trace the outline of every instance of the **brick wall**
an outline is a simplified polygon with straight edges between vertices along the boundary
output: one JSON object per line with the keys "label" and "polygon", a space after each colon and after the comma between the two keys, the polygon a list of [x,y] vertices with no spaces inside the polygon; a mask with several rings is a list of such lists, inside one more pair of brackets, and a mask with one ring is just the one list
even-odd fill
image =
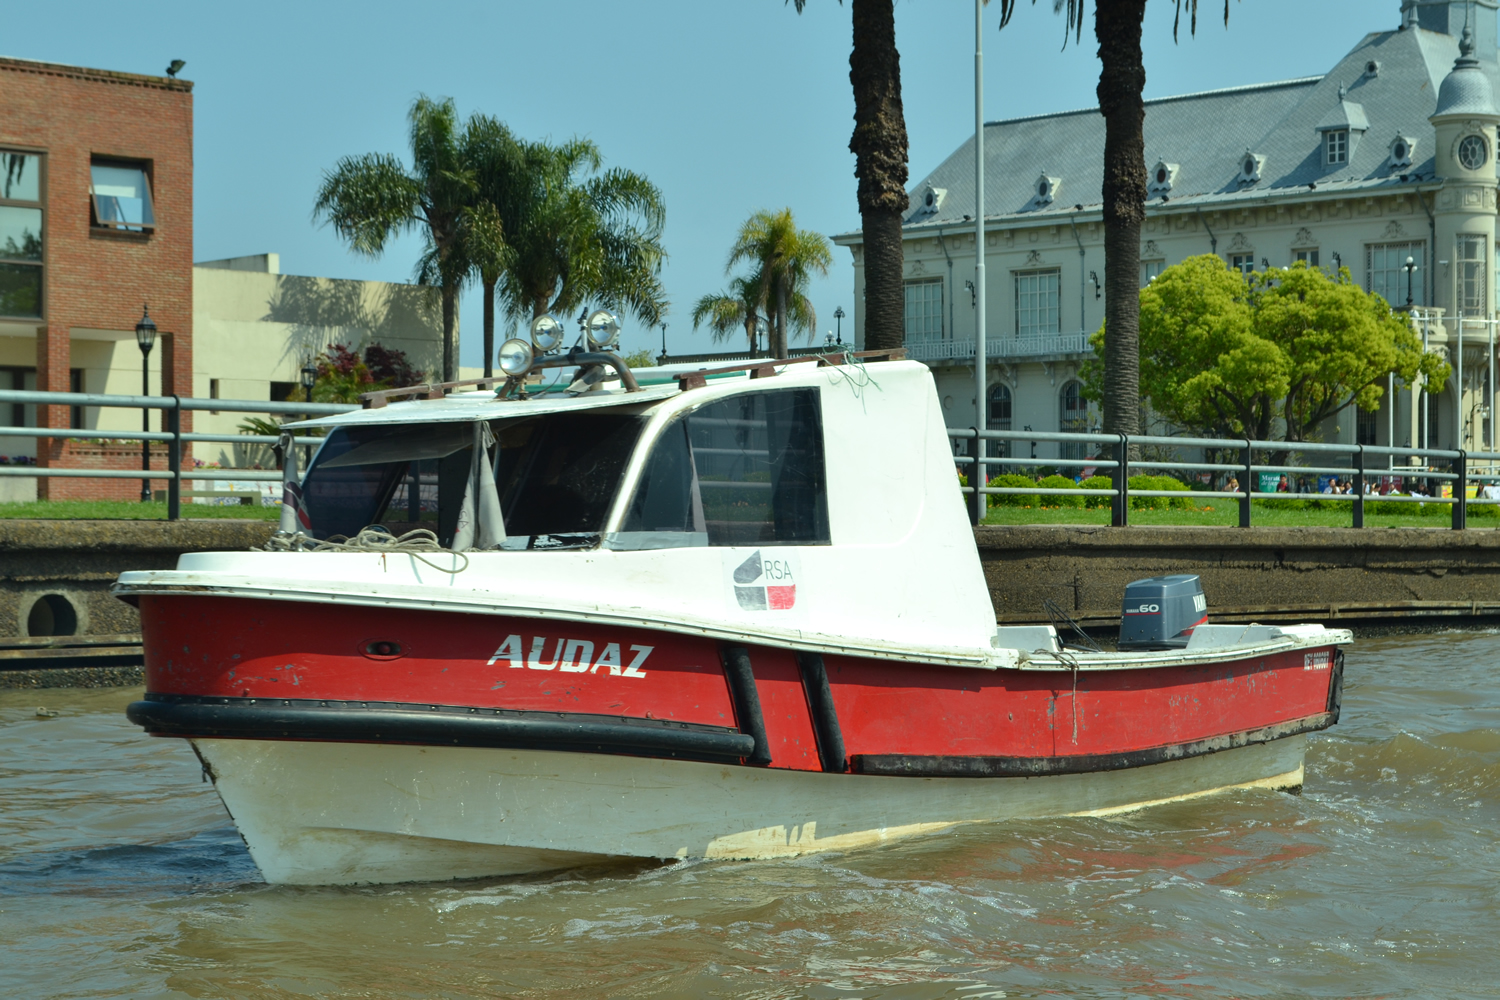
{"label": "brick wall", "polygon": [[[52,441],[46,449],[50,462],[42,463],[40,450],[38,464],[59,467],[133,471],[142,468],[142,450],[140,442],[94,442],[62,439]],[[48,500],[107,500],[136,501],[140,500],[141,484],[140,479],[90,479],[70,478],[38,479],[39,498],[42,484],[49,484]],[[167,470],[167,442],[151,442],[151,469]],[[150,481],[152,491],[167,489],[168,481],[163,478]]]}
{"label": "brick wall", "polygon": [[[76,330],[132,331],[146,302],[160,333],[150,361],[161,376],[160,392],[186,396],[192,393],[192,254],[193,114],[191,82],[13,59],[0,59],[0,147],[44,154],[44,314],[37,332],[37,388],[68,391],[72,339]],[[122,232],[90,225],[90,163],[95,156],[146,163],[157,224],[151,233]],[[40,480],[39,497],[113,496],[121,481]],[[84,452],[57,442],[38,449],[38,465],[83,461]],[[39,407],[38,423],[52,427],[68,427],[67,407]],[[183,414],[183,431],[190,430],[191,414]]]}

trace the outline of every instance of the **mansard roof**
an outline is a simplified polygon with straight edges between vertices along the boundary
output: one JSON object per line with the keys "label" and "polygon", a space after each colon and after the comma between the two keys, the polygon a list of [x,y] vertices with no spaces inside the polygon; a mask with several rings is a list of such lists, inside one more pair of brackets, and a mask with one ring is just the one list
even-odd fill
{"label": "mansard roof", "polygon": [[[1367,35],[1325,75],[1209,91],[1146,101],[1145,163],[1168,162],[1178,165],[1168,197],[1173,207],[1223,208],[1270,198],[1373,191],[1433,179],[1434,128],[1428,119],[1435,111],[1439,89],[1459,56],[1458,38],[1414,26]],[[986,123],[986,216],[1018,223],[1074,214],[1076,204],[1097,212],[1102,206],[1102,153],[1106,126],[1096,108]],[[913,187],[907,227],[961,226],[974,211],[973,137]],[[1356,128],[1369,127],[1343,164],[1326,165],[1319,127],[1340,117]],[[1428,154],[1423,161],[1391,170],[1390,141],[1401,134]],[[1042,173],[1058,179],[1056,197],[1044,204],[1036,198],[1035,180]],[[933,210],[920,197],[929,187],[947,190]],[[1242,181],[1247,153],[1257,157],[1257,180]],[[1489,53],[1481,71],[1493,82],[1498,74],[1494,53]]]}

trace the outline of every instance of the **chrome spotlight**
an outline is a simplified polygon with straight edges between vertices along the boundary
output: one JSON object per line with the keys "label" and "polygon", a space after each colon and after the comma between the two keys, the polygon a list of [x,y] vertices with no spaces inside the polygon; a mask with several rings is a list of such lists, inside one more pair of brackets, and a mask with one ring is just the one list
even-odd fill
{"label": "chrome spotlight", "polygon": [[557,348],[563,340],[566,332],[563,324],[552,315],[543,315],[535,319],[531,325],[530,334],[532,343],[538,353],[545,354]]}
{"label": "chrome spotlight", "polygon": [[508,377],[519,378],[527,374],[533,365],[534,355],[532,345],[518,338],[511,338],[502,343],[497,352],[497,360],[500,370]]}
{"label": "chrome spotlight", "polygon": [[606,310],[600,309],[591,314],[587,319],[586,332],[589,345],[592,349],[597,351],[609,349],[617,342],[621,329],[618,317]]}

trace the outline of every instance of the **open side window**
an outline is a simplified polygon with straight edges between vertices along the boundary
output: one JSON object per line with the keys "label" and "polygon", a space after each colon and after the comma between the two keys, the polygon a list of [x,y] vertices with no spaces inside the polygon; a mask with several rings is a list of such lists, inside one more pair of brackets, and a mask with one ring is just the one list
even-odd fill
{"label": "open side window", "polygon": [[830,539],[819,391],[807,388],[745,393],[712,402],[677,418],[658,438],[645,465],[620,530],[607,540],[614,549],[635,549],[707,545],[714,546],[828,544]]}

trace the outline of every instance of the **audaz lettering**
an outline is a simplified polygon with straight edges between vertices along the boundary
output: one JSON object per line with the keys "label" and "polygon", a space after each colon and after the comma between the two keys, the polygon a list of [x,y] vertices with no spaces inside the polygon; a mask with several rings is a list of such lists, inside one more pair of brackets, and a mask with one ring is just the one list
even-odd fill
{"label": "audaz lettering", "polygon": [[[580,673],[594,673],[604,666],[610,675],[642,678],[647,675],[640,669],[655,647],[647,645],[632,645],[628,647],[633,656],[628,666],[623,665],[621,643],[608,642],[595,659],[596,644],[587,640],[531,636],[529,647],[525,646],[521,635],[513,634],[506,637],[486,665],[492,665],[506,660],[508,667]],[[550,659],[544,658],[550,649]]]}

